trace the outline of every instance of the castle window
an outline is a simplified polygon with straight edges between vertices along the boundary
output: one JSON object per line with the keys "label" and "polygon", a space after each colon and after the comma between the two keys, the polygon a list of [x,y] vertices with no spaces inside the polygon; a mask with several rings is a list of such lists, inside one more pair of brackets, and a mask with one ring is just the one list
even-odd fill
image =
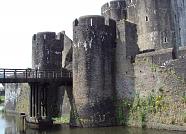
{"label": "castle window", "polygon": [[167,37],[164,37],[164,43],[167,43]]}
{"label": "castle window", "polygon": [[78,22],[79,23],[77,19],[74,21],[74,25],[77,26],[78,26]]}
{"label": "castle window", "polygon": [[149,21],[149,19],[147,15],[145,19],[147,21]]}

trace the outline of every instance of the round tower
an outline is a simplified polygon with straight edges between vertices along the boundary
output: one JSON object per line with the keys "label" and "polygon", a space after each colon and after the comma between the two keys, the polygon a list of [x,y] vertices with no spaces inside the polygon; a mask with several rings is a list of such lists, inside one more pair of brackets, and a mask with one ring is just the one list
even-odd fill
{"label": "round tower", "polygon": [[99,126],[109,126],[115,124],[114,107],[114,103],[113,99],[114,93],[113,67],[114,53],[114,49],[116,35],[115,30],[116,32],[116,26],[115,21],[110,19],[106,20],[103,16],[84,16],[75,20],[73,26],[73,39],[74,43],[73,48],[73,89],[76,107],[77,114],[78,118],[77,119],[81,125],[86,127]]}
{"label": "round tower", "polygon": [[37,69],[61,69],[62,65],[61,60],[62,62],[62,58],[63,40],[63,36],[60,32],[57,36],[55,32],[41,32],[34,35],[32,39],[32,68]]}
{"label": "round tower", "polygon": [[[44,78],[49,77],[53,78],[53,70],[61,70],[62,68],[62,52],[64,40],[64,35],[60,32],[57,36],[55,32],[39,32],[41,33],[34,34],[32,40],[32,67],[33,69],[44,70],[51,70],[51,72],[45,73],[38,71],[37,76],[38,77]],[[40,83],[36,86],[38,87],[32,85],[31,91],[30,91],[32,95],[32,110],[36,110],[32,113],[35,113],[34,116],[38,115],[42,115],[44,114],[48,117],[59,116],[60,112],[60,107],[57,105],[59,101],[58,96],[58,94],[60,91],[58,83],[51,81],[52,82],[46,82]],[[45,101],[45,105],[42,105],[43,101],[44,99]]]}
{"label": "round tower", "polygon": [[114,20],[118,21],[124,19],[128,18],[127,17],[127,13],[125,0],[114,0],[116,1],[111,1],[105,4],[101,7],[101,13],[104,17],[113,19]]}
{"label": "round tower", "polygon": [[175,20],[176,17],[173,12],[171,2],[170,0],[131,0],[126,0],[127,6],[127,12],[128,12],[127,16],[127,20],[136,24],[137,24],[138,38],[138,44],[141,51],[151,50],[154,49],[156,50],[169,48],[173,47],[176,43],[176,39]]}

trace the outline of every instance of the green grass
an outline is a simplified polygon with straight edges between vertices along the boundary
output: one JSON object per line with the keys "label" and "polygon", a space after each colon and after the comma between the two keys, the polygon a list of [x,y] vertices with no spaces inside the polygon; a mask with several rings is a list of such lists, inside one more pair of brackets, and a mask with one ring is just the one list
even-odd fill
{"label": "green grass", "polygon": [[0,105],[2,102],[3,104],[5,100],[5,96],[0,96]]}
{"label": "green grass", "polygon": [[59,116],[61,117],[57,117],[53,118],[54,122],[54,123],[61,124],[65,124],[70,122],[70,117],[66,116]]}

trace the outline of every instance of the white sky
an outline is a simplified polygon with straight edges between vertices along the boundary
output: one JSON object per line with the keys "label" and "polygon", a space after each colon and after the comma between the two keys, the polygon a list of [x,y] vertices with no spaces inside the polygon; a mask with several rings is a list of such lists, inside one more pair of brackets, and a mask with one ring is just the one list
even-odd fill
{"label": "white sky", "polygon": [[31,67],[31,59],[32,39],[32,35],[38,32],[50,31],[55,32],[59,32],[65,30],[66,34],[72,39],[72,23],[74,19],[84,15],[93,15],[97,14],[100,15],[101,10],[101,6],[109,0],[0,0],[0,68],[24,68]]}

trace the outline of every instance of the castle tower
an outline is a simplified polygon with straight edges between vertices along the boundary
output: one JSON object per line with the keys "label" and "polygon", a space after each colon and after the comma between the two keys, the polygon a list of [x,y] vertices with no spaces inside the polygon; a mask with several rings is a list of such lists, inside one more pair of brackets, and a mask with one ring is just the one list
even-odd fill
{"label": "castle tower", "polygon": [[170,0],[126,0],[127,6],[127,20],[136,24],[137,24],[138,38],[138,44],[141,52],[142,51],[154,49],[157,50],[162,49],[171,48],[175,46],[177,41],[176,34],[176,25],[174,20],[175,18],[174,13],[172,9],[172,5]]}
{"label": "castle tower", "polygon": [[137,35],[136,24],[134,24],[126,20],[127,18],[127,9],[125,0],[116,0],[110,2],[103,5],[101,9],[101,14],[106,18],[111,18],[115,20],[116,21],[117,29],[116,31],[117,33],[115,53],[115,64],[114,62],[115,68],[115,82],[116,96],[118,105],[122,104],[120,102],[127,99],[131,99],[132,93],[134,89],[134,71],[132,63],[134,62],[135,56],[139,53],[139,49],[137,43]]}
{"label": "castle tower", "polygon": [[125,0],[116,0],[114,1],[110,1],[110,2],[103,5],[101,9],[101,13],[104,17],[113,19],[114,20],[118,21],[124,19],[125,19],[127,18],[126,14],[127,16],[127,12]]}
{"label": "castle tower", "polygon": [[64,37],[62,33],[59,33],[57,36],[55,32],[41,32],[34,35],[32,39],[32,68],[39,69],[53,69],[51,70],[57,69],[61,69],[62,65],[62,52],[64,44]]}
{"label": "castle tower", "polygon": [[116,25],[114,21],[110,19],[106,20],[103,16],[84,16],[75,20],[73,26],[73,38],[74,42],[73,49],[73,90],[75,101],[77,113],[79,117],[79,121],[81,125],[86,127],[95,126],[108,126],[113,125],[115,121],[114,111],[114,103],[113,99],[114,95],[113,64],[114,64],[113,60],[114,60],[113,54],[114,54],[113,50],[115,43],[116,34],[115,33],[116,29]]}
{"label": "castle tower", "polygon": [[[33,69],[44,70],[50,70],[52,71],[46,74],[42,72],[39,71],[37,72],[38,76],[36,77],[53,77],[53,70],[61,70],[62,68],[62,52],[64,44],[64,35],[60,32],[57,36],[55,32],[39,32],[41,33],[34,34],[32,40],[32,67]],[[30,116],[43,115],[45,115],[49,117],[56,116],[60,115],[60,107],[57,106],[58,99],[59,85],[59,84],[54,82],[50,82],[46,83],[45,82],[41,83],[31,83],[30,85],[31,89],[30,93],[31,93],[32,100],[31,102],[32,106],[31,108],[33,112],[29,112],[34,114]],[[41,105],[43,104],[43,101],[45,105]]]}

